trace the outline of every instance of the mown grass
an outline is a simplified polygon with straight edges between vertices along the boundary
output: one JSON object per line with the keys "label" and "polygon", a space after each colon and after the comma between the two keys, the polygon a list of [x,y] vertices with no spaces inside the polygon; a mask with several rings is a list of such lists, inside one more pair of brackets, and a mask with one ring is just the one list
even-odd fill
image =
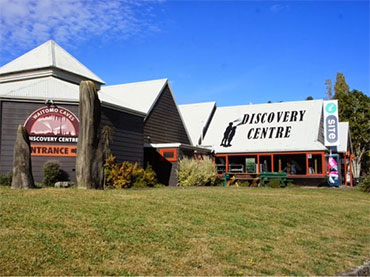
{"label": "mown grass", "polygon": [[370,196],[357,190],[313,189],[216,188],[91,191],[71,189],[44,189],[23,191],[0,188],[0,275],[293,275],[330,275],[347,270],[364,262],[370,255]]}

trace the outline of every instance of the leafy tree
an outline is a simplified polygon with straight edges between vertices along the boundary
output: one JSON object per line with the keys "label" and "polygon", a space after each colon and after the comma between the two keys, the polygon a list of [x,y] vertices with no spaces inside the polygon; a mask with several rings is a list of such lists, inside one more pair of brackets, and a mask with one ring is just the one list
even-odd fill
{"label": "leafy tree", "polygon": [[370,129],[370,97],[369,97],[360,91],[356,90],[350,91],[348,86],[345,81],[344,75],[341,73],[337,73],[337,81],[334,88],[335,90],[335,94],[334,98],[338,100],[339,104],[339,117],[340,121],[348,121],[350,127],[353,150],[355,156],[353,160],[353,165],[354,177],[356,178],[360,177],[362,164],[367,164],[369,159]]}
{"label": "leafy tree", "polygon": [[312,96],[308,96],[305,100],[313,100],[313,97]]}
{"label": "leafy tree", "polygon": [[336,82],[334,88],[335,94],[336,96],[340,94],[345,93],[343,94],[349,93],[350,90],[348,84],[346,83],[345,76],[344,77],[343,73],[337,73],[336,78]]}

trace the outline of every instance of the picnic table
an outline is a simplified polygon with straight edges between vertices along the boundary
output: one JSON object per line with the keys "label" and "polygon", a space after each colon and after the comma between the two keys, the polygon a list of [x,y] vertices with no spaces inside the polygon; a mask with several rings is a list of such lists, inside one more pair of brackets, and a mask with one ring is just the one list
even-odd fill
{"label": "picnic table", "polygon": [[282,185],[284,186],[287,182],[291,182],[292,180],[287,178],[287,173],[285,172],[263,172],[259,174],[260,182],[263,186],[264,185],[268,182],[269,182],[273,180],[278,180],[280,181],[280,185]]}

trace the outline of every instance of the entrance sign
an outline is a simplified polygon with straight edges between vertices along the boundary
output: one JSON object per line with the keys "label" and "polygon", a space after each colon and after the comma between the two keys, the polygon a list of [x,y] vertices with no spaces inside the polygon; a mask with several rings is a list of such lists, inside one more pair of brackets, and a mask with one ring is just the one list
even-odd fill
{"label": "entrance sign", "polygon": [[67,157],[76,156],[77,150],[77,146],[63,145],[33,145],[35,144],[31,145],[31,155],[34,156],[60,156]]}
{"label": "entrance sign", "polygon": [[62,157],[71,156],[76,156],[79,126],[79,120],[72,112],[65,108],[58,106],[45,106],[34,111],[27,119],[24,124],[25,127],[28,133],[31,144],[31,156],[58,156]]}
{"label": "entrance sign", "polygon": [[328,101],[324,101],[323,103],[324,115],[324,130],[325,146],[338,146],[339,144],[339,134],[338,105],[338,101],[336,100],[332,100]]}

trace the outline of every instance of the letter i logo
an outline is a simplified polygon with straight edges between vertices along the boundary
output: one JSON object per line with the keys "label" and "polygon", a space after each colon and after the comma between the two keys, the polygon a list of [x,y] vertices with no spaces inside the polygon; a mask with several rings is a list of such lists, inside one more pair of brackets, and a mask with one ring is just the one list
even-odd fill
{"label": "letter i logo", "polygon": [[328,113],[331,114],[336,112],[337,108],[336,104],[334,103],[329,103],[325,106],[327,107],[325,108]]}

